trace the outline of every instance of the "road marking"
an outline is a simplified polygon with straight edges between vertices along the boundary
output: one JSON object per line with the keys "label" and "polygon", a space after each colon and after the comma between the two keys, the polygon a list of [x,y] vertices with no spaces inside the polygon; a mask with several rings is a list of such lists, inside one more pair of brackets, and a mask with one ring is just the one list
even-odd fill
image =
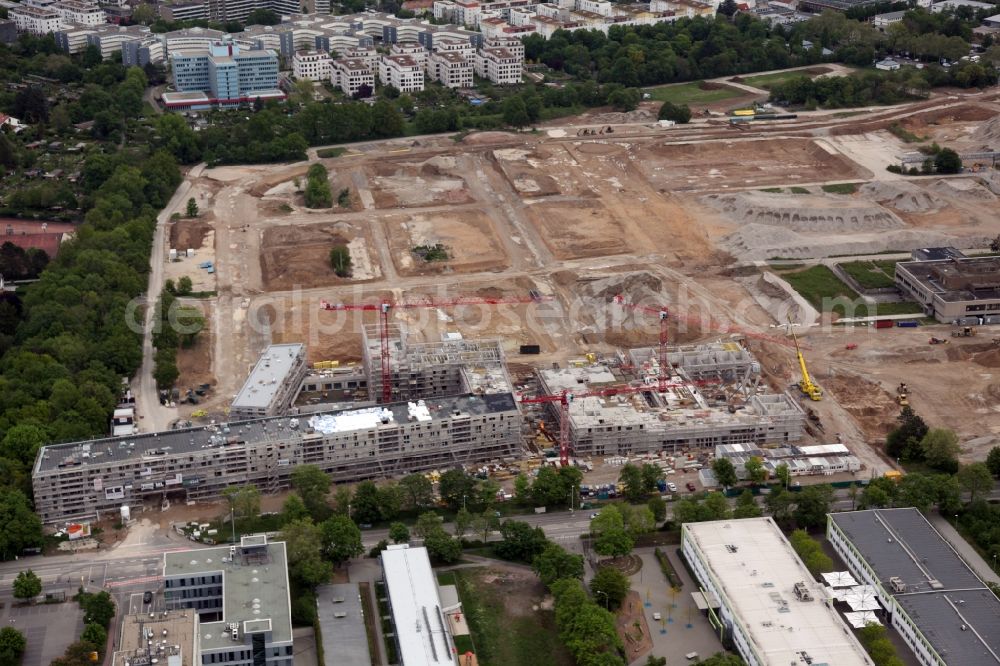
{"label": "road marking", "polygon": [[158,582],[164,578],[161,576],[157,575],[155,576],[149,576],[124,580],[109,582],[104,586],[108,587],[116,587],[149,582]]}

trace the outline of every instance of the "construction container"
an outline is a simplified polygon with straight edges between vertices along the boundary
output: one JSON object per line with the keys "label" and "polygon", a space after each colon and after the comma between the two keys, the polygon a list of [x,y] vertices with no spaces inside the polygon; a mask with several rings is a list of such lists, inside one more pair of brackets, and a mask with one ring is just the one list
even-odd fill
{"label": "construction container", "polygon": [[754,116],[756,112],[752,109],[740,109],[733,111],[732,115],[741,117],[750,116]]}
{"label": "construction container", "polygon": [[169,248],[169,260],[172,261],[176,261],[177,259],[178,254],[177,249],[173,248]]}
{"label": "construction container", "polygon": [[902,320],[896,322],[896,326],[902,328],[911,328],[918,327],[919,323],[915,320]]}
{"label": "construction container", "polygon": [[532,355],[536,354],[540,354],[540,345],[520,345],[520,354],[530,354]]}
{"label": "construction container", "polygon": [[875,320],[875,329],[893,328],[893,320]]}

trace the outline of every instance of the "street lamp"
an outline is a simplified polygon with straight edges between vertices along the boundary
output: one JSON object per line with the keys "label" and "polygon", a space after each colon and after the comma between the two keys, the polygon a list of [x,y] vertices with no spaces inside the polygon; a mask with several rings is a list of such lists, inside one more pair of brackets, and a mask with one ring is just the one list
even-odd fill
{"label": "street lamp", "polygon": [[601,590],[597,590],[596,589],[595,594],[603,595],[605,599],[605,604],[606,610],[610,611],[609,610],[609,597],[607,593]]}

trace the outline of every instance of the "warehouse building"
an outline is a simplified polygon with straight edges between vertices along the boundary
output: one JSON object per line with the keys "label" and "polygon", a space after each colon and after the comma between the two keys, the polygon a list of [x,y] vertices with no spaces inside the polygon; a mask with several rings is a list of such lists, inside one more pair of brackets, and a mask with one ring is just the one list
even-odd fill
{"label": "warehouse building", "polygon": [[242,536],[240,544],[216,548],[165,553],[163,570],[165,603],[168,611],[190,610],[199,615],[195,627],[193,652],[199,665],[216,665],[293,666],[293,650],[290,593],[285,546],[283,542],[269,543],[265,535]]}
{"label": "warehouse building", "polygon": [[807,664],[837,666],[871,666],[873,662],[835,610],[826,602],[822,585],[817,584],[771,517],[686,524],[682,526],[682,552],[706,597],[718,599],[718,609],[708,608],[709,620],[724,639],[731,641],[735,649],[749,666],[786,666],[790,664]]}
{"label": "warehouse building", "polygon": [[967,318],[984,318],[1000,316],[1000,257],[967,257],[963,256],[920,261],[897,262],[895,270],[895,284],[904,294],[921,304],[927,314],[942,322],[953,322]]}
{"label": "warehouse building", "polygon": [[828,514],[827,538],[857,580],[875,588],[878,599],[889,615],[886,622],[896,629],[923,666],[983,666],[1000,664],[1000,601],[941,535],[916,508],[900,508]]}

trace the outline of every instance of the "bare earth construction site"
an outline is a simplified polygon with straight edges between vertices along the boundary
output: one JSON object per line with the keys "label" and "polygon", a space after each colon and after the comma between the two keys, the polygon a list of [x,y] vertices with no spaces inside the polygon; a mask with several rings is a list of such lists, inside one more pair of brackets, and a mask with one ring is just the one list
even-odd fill
{"label": "bare earth construction site", "polygon": [[[171,239],[188,238],[198,254],[171,266],[170,275],[191,275],[199,288],[219,295],[203,302],[212,316],[210,370],[214,392],[199,408],[221,416],[266,344],[305,342],[309,361],[361,362],[363,325],[376,323],[375,313],[321,310],[319,302],[346,303],[539,296],[537,301],[486,308],[467,306],[393,312],[393,322],[404,325],[408,341],[437,342],[456,332],[466,339],[500,339],[517,384],[520,369],[562,366],[589,353],[610,355],[622,348],[655,346],[659,327],[655,317],[614,307],[613,297],[671,310],[671,343],[744,339],[760,363],[764,380],[780,393],[797,380],[798,367],[781,325],[789,314],[807,325],[815,316],[768,274],[764,260],[811,261],[844,254],[871,254],[933,246],[981,248],[1000,233],[1000,173],[993,169],[953,176],[902,176],[885,170],[911,149],[887,130],[891,123],[937,138],[958,150],[1000,149],[997,96],[976,94],[845,114],[808,113],[791,122],[760,122],[745,130],[712,121],[665,129],[636,124],[616,126],[613,134],[577,139],[574,129],[543,128],[536,134],[481,132],[456,141],[449,137],[402,139],[354,146],[337,158],[320,160],[329,168],[332,192],[350,191],[343,205],[325,210],[306,209],[298,185],[307,164],[208,168],[188,179],[206,217],[173,222]],[[811,404],[823,429],[809,428],[814,443],[842,440],[873,471],[886,464],[872,448],[899,409],[890,393],[901,380],[911,385],[911,404],[929,421],[954,428],[969,446],[964,456],[979,459],[1000,436],[999,383],[991,368],[999,366],[971,341],[957,341],[945,350],[926,346],[927,332],[826,325],[801,329],[809,362],[828,399]],[[328,261],[331,246],[347,245],[354,267],[352,277],[337,277]],[[823,185],[857,183],[854,194],[828,193]],[[427,262],[418,248],[442,247],[447,257]],[[540,355],[520,356],[520,345],[539,345]],[[212,274],[197,266],[205,260],[214,261]],[[195,378],[182,375],[179,385],[191,385]]]}

